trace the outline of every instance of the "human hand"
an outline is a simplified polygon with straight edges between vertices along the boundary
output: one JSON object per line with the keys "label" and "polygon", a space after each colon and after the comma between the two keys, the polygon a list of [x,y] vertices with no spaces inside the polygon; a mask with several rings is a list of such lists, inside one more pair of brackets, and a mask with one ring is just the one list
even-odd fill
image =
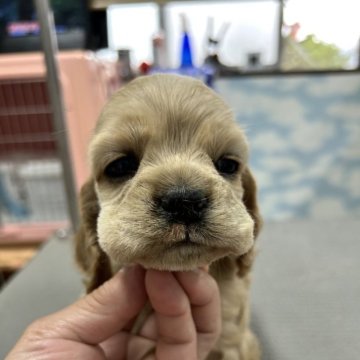
{"label": "human hand", "polygon": [[[221,328],[219,290],[213,278],[203,270],[191,272],[162,272],[154,270],[144,270],[139,265],[122,270],[98,289],[63,310],[38,320],[29,326],[6,360],[39,359],[75,359],[98,360],[106,359],[137,360],[143,359],[172,360],[182,359],[192,360],[205,359],[216,341]],[[134,320],[144,306],[148,299],[155,312],[146,320],[138,335],[131,335],[130,330]],[[148,352],[155,347],[155,352]]]}

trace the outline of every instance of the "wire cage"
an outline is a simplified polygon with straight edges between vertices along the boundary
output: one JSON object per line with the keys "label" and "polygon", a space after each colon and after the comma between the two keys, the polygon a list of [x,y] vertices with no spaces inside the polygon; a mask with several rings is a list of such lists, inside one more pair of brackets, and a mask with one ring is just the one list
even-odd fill
{"label": "wire cage", "polygon": [[[17,240],[41,241],[47,238],[51,232],[66,225],[69,219],[63,180],[63,172],[54,132],[53,117],[46,80],[42,53],[29,53],[31,54],[0,55],[0,243],[12,243]],[[60,81],[65,100],[66,126],[77,191],[88,176],[87,161],[87,145],[93,128],[99,113],[106,100],[119,85],[116,64],[100,61],[90,53],[82,51],[70,51],[59,54]]]}
{"label": "wire cage", "polygon": [[45,79],[23,79],[21,80],[0,80],[0,215],[1,224],[45,222],[56,221],[65,221],[67,218],[65,198],[62,182],[62,175],[61,166],[57,152],[52,120],[52,114]]}

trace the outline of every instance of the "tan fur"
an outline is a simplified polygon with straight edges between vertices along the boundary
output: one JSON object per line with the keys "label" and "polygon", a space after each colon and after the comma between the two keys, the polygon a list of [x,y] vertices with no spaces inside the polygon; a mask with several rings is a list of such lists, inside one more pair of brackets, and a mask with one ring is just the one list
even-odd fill
{"label": "tan fur", "polygon": [[[91,291],[111,276],[112,272],[127,264],[138,263],[145,267],[171,271],[192,269],[210,264],[210,272],[218,282],[222,298],[223,331],[216,347],[208,359],[245,360],[259,360],[259,352],[256,340],[248,327],[249,309],[248,303],[249,273],[254,257],[254,240],[260,228],[261,222],[256,199],[256,185],[247,164],[248,152],[244,134],[234,121],[232,113],[226,104],[215,93],[200,82],[189,78],[167,75],[156,75],[135,80],[115,94],[103,110],[90,145],[90,157],[92,177],[84,186],[80,197],[82,223],[76,237],[76,254],[78,263],[85,273],[87,290]],[[182,185],[205,192],[210,201],[205,220],[199,225],[170,224],[154,211],[154,199],[172,187]],[[105,167],[114,160],[129,153],[134,153],[140,161],[140,166],[133,177],[120,181],[110,181],[104,174]],[[228,179],[217,172],[213,163],[225,154],[241,163],[239,173]],[[186,230],[199,247],[174,247],[184,238]]]}

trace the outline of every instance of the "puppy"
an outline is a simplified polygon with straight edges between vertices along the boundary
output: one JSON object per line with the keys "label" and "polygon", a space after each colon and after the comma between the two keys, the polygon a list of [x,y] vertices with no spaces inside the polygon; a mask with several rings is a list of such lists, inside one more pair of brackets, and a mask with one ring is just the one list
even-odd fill
{"label": "puppy", "polygon": [[220,339],[207,359],[246,360],[259,360],[259,351],[256,339],[248,327],[249,315],[248,295],[249,273],[254,257],[254,241],[260,228],[261,220],[257,205],[255,181],[248,167],[248,147],[243,133],[234,120],[232,112],[218,95],[199,81],[189,78],[172,75],[156,75],[137,79],[124,87],[113,96],[103,110],[96,127],[90,146],[91,177],[82,189],[80,197],[82,222],[76,237],[76,259],[86,276],[86,285],[89,292],[99,286],[123,265],[135,263],[144,267],[170,271],[189,270],[210,264],[210,273],[217,281],[221,292],[223,329]]}

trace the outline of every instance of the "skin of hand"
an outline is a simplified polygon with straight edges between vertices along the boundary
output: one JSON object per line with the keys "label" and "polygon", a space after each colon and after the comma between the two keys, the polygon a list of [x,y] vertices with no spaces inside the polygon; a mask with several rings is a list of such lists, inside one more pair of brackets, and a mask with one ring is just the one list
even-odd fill
{"label": "skin of hand", "polygon": [[[28,328],[5,360],[39,359],[44,360],[76,359],[97,360],[107,359],[126,360],[154,359],[161,360],[204,360],[218,338],[221,328],[220,305],[219,291],[215,281],[204,269],[188,272],[164,272],[153,270],[145,270],[139,266],[132,266],[121,270],[115,276],[97,289],[63,310],[35,321]],[[130,330],[135,318],[148,300],[151,304],[154,310],[137,335],[131,334]]]}

